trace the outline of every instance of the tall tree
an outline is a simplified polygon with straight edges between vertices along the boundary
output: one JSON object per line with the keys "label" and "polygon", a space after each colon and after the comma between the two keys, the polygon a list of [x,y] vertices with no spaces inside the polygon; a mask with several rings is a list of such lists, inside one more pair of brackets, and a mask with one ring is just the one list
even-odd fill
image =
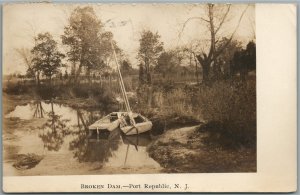
{"label": "tall tree", "polygon": [[123,58],[123,54],[122,50],[118,47],[116,43],[113,39],[113,33],[109,31],[105,31],[100,35],[101,45],[101,49],[100,47],[102,62],[103,62],[105,66],[109,66],[112,61],[114,62],[113,58],[112,43],[114,47],[114,49],[116,53],[119,57],[119,59]]}
{"label": "tall tree", "polygon": [[90,76],[91,70],[101,64],[101,49],[100,45],[101,41],[100,33],[102,29],[102,25],[100,20],[97,17],[92,7],[77,7],[72,13],[69,19],[69,24],[65,27],[64,34],[62,36],[62,40],[63,44],[67,45],[69,49],[67,53],[69,62],[70,60],[73,64],[73,69],[76,70],[76,65],[78,65],[75,75],[75,82],[85,66],[87,75]]}
{"label": "tall tree", "polygon": [[202,67],[203,81],[206,85],[210,83],[210,74],[213,74],[215,71],[211,73],[211,68],[218,70],[219,67],[213,67],[216,63],[219,56],[224,50],[232,40],[236,32],[245,13],[248,7],[248,5],[243,11],[240,16],[237,24],[233,31],[228,35],[227,40],[224,44],[221,45],[217,43],[224,37],[220,34],[221,30],[228,19],[228,16],[230,12],[231,8],[231,4],[225,5],[217,5],[210,3],[206,6],[207,11],[207,15],[204,17],[194,17],[190,18],[184,22],[183,29],[189,21],[193,19],[199,19],[205,22],[210,34],[209,43],[209,48],[207,51],[203,51],[196,56]]}
{"label": "tall tree", "polygon": [[39,74],[42,73],[49,79],[51,84],[51,82],[52,76],[58,73],[59,72],[59,68],[63,66],[62,59],[64,58],[64,54],[58,51],[57,44],[57,43],[53,38],[51,34],[47,32],[47,33],[39,33],[35,39],[36,43],[35,47],[30,51],[33,55],[32,64],[33,62],[33,67],[32,67],[35,72],[37,72],[39,78]]}
{"label": "tall tree", "polygon": [[144,63],[145,73],[147,84],[152,84],[152,67],[157,65],[157,62],[158,58],[163,50],[163,42],[160,41],[160,36],[157,32],[155,33],[154,33],[150,31],[146,31],[144,30],[141,35],[141,37],[139,41],[140,42],[140,46],[138,54],[138,58],[143,65]]}

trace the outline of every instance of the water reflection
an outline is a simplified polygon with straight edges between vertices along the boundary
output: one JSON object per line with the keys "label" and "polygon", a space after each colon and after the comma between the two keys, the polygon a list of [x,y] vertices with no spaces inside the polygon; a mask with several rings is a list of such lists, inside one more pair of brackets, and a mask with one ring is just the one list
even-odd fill
{"label": "water reflection", "polygon": [[[52,99],[50,103],[51,105],[51,110],[48,114],[47,112],[48,119],[45,124],[41,127],[42,131],[38,135],[42,140],[44,144],[44,148],[48,149],[50,151],[58,151],[62,145],[64,141],[64,137],[70,134],[70,131],[66,124],[69,120],[67,119],[62,119],[62,116],[55,113]],[[41,103],[40,103],[36,105],[41,105]],[[42,112],[42,108],[41,106],[41,110]]]}
{"label": "water reflection", "polygon": [[[160,166],[157,162],[150,158],[146,150],[146,146],[152,141],[150,134],[148,133],[138,135],[126,136],[118,129],[111,132],[103,132],[99,134],[90,134],[88,130],[88,126],[108,113],[97,111],[89,111],[81,109],[74,109],[67,106],[56,104],[51,101],[46,102],[38,100],[26,105],[17,106],[15,110],[5,116],[6,118],[13,117],[18,117],[25,120],[29,120],[33,119],[31,125],[44,124],[37,128],[39,131],[31,131],[26,134],[21,131],[17,131],[20,138],[15,144],[21,147],[21,153],[28,153],[28,151],[32,153],[40,154],[41,150],[47,160],[46,164],[41,164],[38,166],[47,166],[42,169],[50,173],[53,166],[59,162],[61,155],[75,159],[78,164],[84,169],[97,166],[101,163],[100,169],[105,172],[114,173],[122,173],[119,171],[127,167],[131,167],[135,169],[142,169],[151,167],[151,170],[159,170]],[[47,155],[51,155],[51,159],[56,159],[52,162],[47,159]],[[38,120],[40,123],[33,123]],[[56,154],[58,158],[53,158]],[[73,174],[77,173],[75,169]],[[68,169],[67,164],[65,168]],[[73,170],[74,168],[69,168]]]}
{"label": "water reflection", "polygon": [[35,110],[33,116],[35,118],[44,118],[45,110],[43,108],[42,104],[40,100],[38,100],[34,102],[35,106]]}
{"label": "water reflection", "polygon": [[133,135],[127,136],[123,134],[122,135],[122,139],[124,144],[127,144],[125,160],[124,161],[124,165],[125,167],[128,157],[129,149],[130,145],[134,146],[135,150],[138,151],[139,149],[138,145],[139,146],[146,147],[152,141],[151,138],[150,134],[148,132],[143,134],[137,135]]}
{"label": "water reflection", "polygon": [[120,135],[118,130],[116,130],[112,132],[102,132],[98,135],[94,134],[90,135],[89,134],[88,132],[83,133],[79,133],[77,137],[72,141],[70,143],[70,150],[74,151],[74,157],[78,159],[80,163],[81,162],[103,162],[101,163],[107,162],[110,157],[112,157],[112,152],[117,150],[120,144]]}

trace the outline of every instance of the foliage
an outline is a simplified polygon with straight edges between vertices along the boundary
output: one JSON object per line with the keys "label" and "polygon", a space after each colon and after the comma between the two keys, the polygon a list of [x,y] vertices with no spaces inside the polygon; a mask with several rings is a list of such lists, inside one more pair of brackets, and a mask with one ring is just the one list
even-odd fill
{"label": "foliage", "polygon": [[244,80],[249,71],[255,70],[256,68],[256,44],[252,41],[250,41],[247,45],[246,49],[242,49],[235,52],[233,57],[232,60],[232,74],[239,73],[240,73],[240,77]]}
{"label": "foliage", "polygon": [[100,20],[97,18],[95,13],[92,7],[77,7],[72,13],[69,19],[69,24],[65,27],[64,34],[62,37],[62,43],[68,46],[69,50],[67,53],[68,60],[76,64],[80,64],[76,73],[76,78],[80,74],[82,66],[83,67],[87,68],[88,72],[93,68],[101,64],[100,53],[101,49],[100,44],[100,36],[99,36],[102,25]]}
{"label": "foliage", "polygon": [[24,85],[19,82],[15,83],[11,82],[8,82],[4,88],[3,86],[3,91],[8,94],[13,95],[18,95],[30,93],[30,91],[32,91],[33,86],[29,85]]}
{"label": "foliage", "polygon": [[162,74],[163,78],[167,77],[165,76],[167,75],[171,75],[175,73],[175,68],[177,65],[177,61],[176,56],[174,52],[164,52],[159,56],[157,66],[155,68],[158,73]]}
{"label": "foliage", "polygon": [[[86,74],[90,80],[91,71],[96,70],[101,72],[109,63],[112,57],[112,48],[111,44],[113,44],[117,53],[121,53],[121,50],[117,46],[115,41],[113,41],[113,33],[103,30],[103,26],[101,22],[97,17],[92,7],[77,7],[72,13],[69,19],[69,24],[65,27],[64,34],[62,37],[62,43],[68,46],[68,53],[67,51],[68,60],[73,63],[73,74],[75,74],[75,81],[81,73],[83,67],[86,69]],[[77,64],[78,67],[76,73],[74,73]]]}
{"label": "foliage", "polygon": [[58,51],[57,44],[57,42],[55,41],[50,33],[40,33],[42,34],[38,34],[35,38],[36,44],[34,48],[31,51],[34,57],[33,57],[32,61],[33,65],[32,70],[36,72],[42,72],[47,78],[51,79],[53,75],[59,73],[59,68],[63,66],[62,60],[64,57],[64,55]]}
{"label": "foliage", "polygon": [[[173,120],[178,117],[181,122],[184,118],[188,118],[191,121],[200,121],[205,122],[206,125],[202,126],[201,131],[209,132],[209,136],[206,138],[207,144],[213,144],[217,146],[219,144],[223,147],[234,148],[242,146],[255,147],[256,139],[256,87],[255,80],[251,79],[247,79],[246,82],[230,81],[219,81],[210,86],[203,85],[199,86],[190,86],[180,87],[178,86],[169,88],[161,87],[154,87],[150,93],[148,93],[148,88],[139,87],[138,97],[139,103],[135,109],[141,108],[145,115],[150,117],[157,117],[161,120],[167,119],[168,127],[172,126]],[[152,109],[146,109],[150,99]]]}
{"label": "foliage", "polygon": [[132,75],[136,73],[135,68],[134,70],[131,64],[130,64],[128,60],[123,60],[121,64],[120,71],[121,69],[122,76],[127,76]]}
{"label": "foliage", "polygon": [[228,79],[232,73],[232,60],[234,56],[235,52],[242,50],[242,43],[236,40],[233,40],[228,43],[228,38],[224,37],[223,37],[221,41],[217,44],[219,48],[225,46],[223,45],[227,44],[223,51],[218,57],[216,60],[216,63],[213,70],[214,70],[214,72],[213,76],[214,76],[213,80]]}
{"label": "foliage", "polygon": [[144,30],[141,35],[140,42],[140,46],[138,54],[138,58],[140,61],[142,65],[143,63],[145,73],[143,75],[147,78],[142,80],[147,80],[147,84],[151,84],[152,82],[152,67],[157,65],[157,62],[158,58],[163,50],[163,44],[160,40],[160,36],[157,32],[155,33],[154,33],[150,31],[146,31]]}
{"label": "foliage", "polygon": [[208,121],[234,121],[234,120],[243,122],[249,120],[256,120],[256,88],[255,81],[249,79],[246,83],[238,82],[217,82],[211,87],[201,87],[199,92],[196,93],[197,99],[192,99],[198,108],[199,107],[205,120]]}
{"label": "foliage", "polygon": [[256,148],[256,121],[249,121],[246,123],[241,123],[238,121],[212,121],[200,127],[198,130],[199,133],[207,133],[207,135],[203,141],[204,143],[211,147],[220,147],[226,149],[239,149],[242,147],[246,147],[254,149]]}

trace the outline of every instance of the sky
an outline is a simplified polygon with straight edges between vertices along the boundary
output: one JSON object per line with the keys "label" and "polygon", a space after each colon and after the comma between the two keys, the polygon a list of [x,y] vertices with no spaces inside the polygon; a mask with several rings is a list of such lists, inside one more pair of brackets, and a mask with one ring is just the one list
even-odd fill
{"label": "sky", "polygon": [[[61,43],[60,36],[63,34],[64,28],[68,23],[68,19],[73,10],[78,6],[92,6],[97,16],[104,24],[104,28],[112,32],[118,45],[124,52],[134,66],[137,66],[137,56],[139,45],[139,38],[143,30],[150,30],[159,34],[166,50],[185,45],[189,45],[194,48],[195,43],[201,43],[202,48],[206,47],[206,43],[209,38],[209,33],[206,22],[196,19],[190,20],[183,29],[183,23],[192,17],[206,17],[207,13],[204,4],[64,4],[42,3],[32,3],[28,4],[9,4],[4,6],[3,13],[3,74],[20,73],[22,74],[26,72],[26,66],[16,52],[16,48],[32,48],[33,44],[33,37],[39,33],[46,32],[50,32],[58,43],[61,50],[65,52],[65,48]],[[238,4],[233,4],[227,19],[219,33],[225,36],[231,34],[237,25],[243,10],[247,9],[235,34],[234,38],[240,40],[245,44],[255,37],[255,9],[254,5]],[[125,26],[118,25],[123,21],[127,22]],[[115,27],[108,20],[116,24]]]}

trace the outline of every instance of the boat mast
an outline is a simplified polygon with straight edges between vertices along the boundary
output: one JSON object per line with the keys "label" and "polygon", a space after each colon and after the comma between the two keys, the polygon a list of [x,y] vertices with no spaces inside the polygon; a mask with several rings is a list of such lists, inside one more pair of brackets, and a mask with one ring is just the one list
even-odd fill
{"label": "boat mast", "polygon": [[112,41],[111,40],[111,44],[114,55],[115,61],[116,63],[119,76],[120,86],[123,96],[123,100],[124,99],[127,112],[131,113],[129,112],[131,112],[131,108],[129,104],[128,98],[126,92],[123,80],[120,69],[116,54],[114,46]]}
{"label": "boat mast", "polygon": [[131,108],[129,104],[128,98],[126,92],[123,80],[120,69],[116,54],[113,43],[111,40],[111,45],[113,50],[114,56],[118,71],[119,75],[120,85],[123,96],[125,103],[126,109],[128,113],[129,119],[130,117],[130,122],[133,127],[130,131],[133,129],[136,129],[138,135],[138,130],[135,124],[136,124],[134,119],[133,118]]}

